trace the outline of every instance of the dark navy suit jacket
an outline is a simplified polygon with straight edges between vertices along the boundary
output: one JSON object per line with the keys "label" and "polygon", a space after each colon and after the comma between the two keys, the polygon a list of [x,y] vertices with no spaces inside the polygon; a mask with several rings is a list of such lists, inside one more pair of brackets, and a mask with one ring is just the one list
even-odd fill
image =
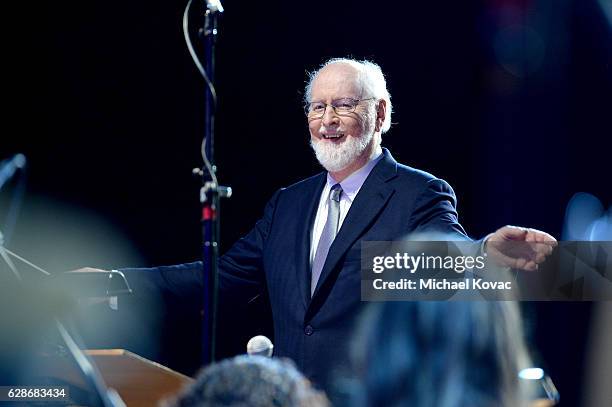
{"label": "dark navy suit jacket", "polygon": [[[304,373],[320,386],[327,389],[334,373],[347,365],[350,340],[355,322],[363,304],[360,300],[360,244],[362,240],[380,241],[400,239],[410,233],[430,231],[467,236],[458,221],[455,194],[447,183],[425,172],[397,163],[385,148],[384,156],[372,170],[355,198],[331,247],[314,295],[310,297],[310,249],[311,233],[320,196],[326,180],[324,172],[276,192],[266,206],[263,217],[247,235],[234,244],[220,260],[219,283],[221,297],[248,300],[267,289],[273,316],[275,355],[292,358]],[[153,269],[157,286],[188,295],[200,295],[199,262]],[[129,280],[132,273],[128,270],[126,274]]]}

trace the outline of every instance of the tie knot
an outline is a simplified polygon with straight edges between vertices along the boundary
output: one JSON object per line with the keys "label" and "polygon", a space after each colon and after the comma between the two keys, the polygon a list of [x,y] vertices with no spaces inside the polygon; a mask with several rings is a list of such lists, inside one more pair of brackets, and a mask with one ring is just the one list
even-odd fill
{"label": "tie knot", "polygon": [[341,185],[340,184],[336,184],[332,186],[330,193],[330,199],[334,201],[339,202],[342,191]]}

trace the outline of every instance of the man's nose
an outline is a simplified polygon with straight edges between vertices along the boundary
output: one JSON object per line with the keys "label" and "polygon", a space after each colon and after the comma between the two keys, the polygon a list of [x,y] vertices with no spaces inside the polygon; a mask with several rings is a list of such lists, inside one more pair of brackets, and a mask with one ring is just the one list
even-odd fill
{"label": "man's nose", "polygon": [[336,124],[339,120],[339,118],[336,113],[334,109],[331,105],[327,105],[324,112],[322,119],[322,123],[325,125]]}

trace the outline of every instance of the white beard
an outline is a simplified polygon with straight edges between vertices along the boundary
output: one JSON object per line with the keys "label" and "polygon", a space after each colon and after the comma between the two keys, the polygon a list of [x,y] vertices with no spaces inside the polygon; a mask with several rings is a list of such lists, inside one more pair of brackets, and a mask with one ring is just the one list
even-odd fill
{"label": "white beard", "polygon": [[345,136],[344,142],[337,144],[323,140],[319,140],[311,137],[310,144],[314,151],[317,159],[322,166],[329,172],[337,172],[347,167],[359,157],[361,156],[372,139],[373,133],[358,138]]}
{"label": "white beard", "polygon": [[311,137],[310,144],[315,153],[317,159],[322,166],[329,172],[337,172],[344,169],[361,156],[372,140],[373,136],[372,126],[365,125],[364,134],[359,138],[346,135],[344,141],[338,144],[318,139]]}

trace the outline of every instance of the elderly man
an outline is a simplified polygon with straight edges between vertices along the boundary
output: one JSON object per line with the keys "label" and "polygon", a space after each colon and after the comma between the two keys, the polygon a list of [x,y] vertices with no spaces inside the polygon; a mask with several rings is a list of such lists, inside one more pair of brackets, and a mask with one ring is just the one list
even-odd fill
{"label": "elderly man", "polygon": [[[383,74],[376,64],[345,59],[333,59],[312,74],[306,89],[306,111],[312,146],[318,160],[326,171],[277,191],[267,205],[261,220],[220,259],[219,294],[234,301],[246,300],[267,289],[273,316],[275,355],[292,358],[301,370],[318,385],[327,387],[334,371],[347,364],[347,350],[355,320],[363,304],[360,300],[360,242],[397,240],[413,232],[439,232],[468,238],[458,219],[454,192],[446,182],[422,171],[397,163],[388,150],[381,148],[381,135],[390,128],[391,102]],[[160,289],[188,295],[200,295],[200,262],[175,266],[125,270],[128,279],[137,291],[142,277]],[[506,257],[494,243],[506,239],[554,242],[554,238],[542,232],[524,228],[504,227],[490,236],[488,251],[497,255],[500,263],[529,270],[534,270],[546,255],[546,250],[531,259]]]}

